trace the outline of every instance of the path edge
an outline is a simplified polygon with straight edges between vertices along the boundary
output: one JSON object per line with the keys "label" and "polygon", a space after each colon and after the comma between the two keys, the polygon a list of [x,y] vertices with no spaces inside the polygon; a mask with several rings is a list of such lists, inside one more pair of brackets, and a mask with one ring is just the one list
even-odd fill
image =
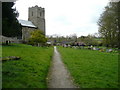
{"label": "path edge", "polygon": [[75,82],[75,81],[70,72],[67,66],[63,61],[63,59],[59,50],[56,48],[60,55],[61,61],[62,61],[64,66],[67,71],[67,72],[69,75],[69,76],[72,81],[72,82],[75,87],[80,89],[79,85],[76,83]]}
{"label": "path edge", "polygon": [[52,68],[53,63],[51,62],[53,62],[54,54],[54,45],[53,47],[53,52],[50,64],[48,72],[46,79],[47,88],[49,88],[49,81]]}

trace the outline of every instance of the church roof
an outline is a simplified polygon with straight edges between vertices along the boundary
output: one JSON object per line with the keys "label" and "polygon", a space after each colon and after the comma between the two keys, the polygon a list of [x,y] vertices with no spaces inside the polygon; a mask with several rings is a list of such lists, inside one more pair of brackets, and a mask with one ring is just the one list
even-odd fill
{"label": "church roof", "polygon": [[38,27],[34,25],[31,21],[23,20],[18,20],[21,25],[24,26],[29,27],[36,28]]}

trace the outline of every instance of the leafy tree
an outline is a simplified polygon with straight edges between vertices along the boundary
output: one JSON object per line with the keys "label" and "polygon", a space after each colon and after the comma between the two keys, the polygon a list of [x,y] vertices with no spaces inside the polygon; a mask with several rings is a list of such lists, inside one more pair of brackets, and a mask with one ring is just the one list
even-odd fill
{"label": "leafy tree", "polygon": [[19,15],[17,11],[15,10],[17,9],[12,8],[14,4],[13,2],[2,2],[2,35],[9,37],[12,37],[21,36],[21,27],[17,19],[17,18]]}
{"label": "leafy tree", "polygon": [[118,10],[120,9],[119,5],[120,7],[120,2],[111,2],[108,4],[109,5],[105,7],[105,11],[101,14],[101,18],[100,16],[98,23],[99,27],[99,32],[101,36],[103,39],[103,41],[104,45],[109,46],[113,46],[111,47],[118,46],[116,47],[120,46],[118,44],[119,40],[118,42],[119,36],[119,32],[120,34],[118,21],[119,17],[118,12],[119,14]]}
{"label": "leafy tree", "polygon": [[117,4],[118,12],[118,47],[120,50],[120,0]]}
{"label": "leafy tree", "polygon": [[35,45],[41,44],[45,44],[47,41],[47,39],[44,34],[41,30],[35,30],[31,32],[31,37],[29,39],[29,43]]}
{"label": "leafy tree", "polygon": [[98,45],[99,43],[97,39],[96,41],[97,38],[93,35],[89,35],[87,36],[83,36],[79,37],[79,39],[80,41],[85,43],[87,45]]}

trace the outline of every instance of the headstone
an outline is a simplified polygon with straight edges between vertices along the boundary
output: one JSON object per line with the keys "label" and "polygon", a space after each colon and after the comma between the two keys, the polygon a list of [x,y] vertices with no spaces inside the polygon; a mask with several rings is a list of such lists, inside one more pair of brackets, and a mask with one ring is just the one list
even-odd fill
{"label": "headstone", "polygon": [[93,50],[97,50],[97,48],[95,47],[93,47]]}
{"label": "headstone", "polygon": [[107,49],[106,52],[112,52],[114,50],[112,49]]}

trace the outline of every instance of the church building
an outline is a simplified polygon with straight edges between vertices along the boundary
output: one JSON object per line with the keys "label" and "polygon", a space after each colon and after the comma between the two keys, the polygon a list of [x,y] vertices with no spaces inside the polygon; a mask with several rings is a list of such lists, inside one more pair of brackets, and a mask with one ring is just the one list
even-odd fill
{"label": "church building", "polygon": [[40,7],[39,7],[36,5],[35,7],[31,7],[29,8],[28,17],[28,21],[26,20],[19,20],[20,25],[21,23],[22,29],[22,40],[27,41],[28,41],[28,40],[30,37],[30,32],[37,29],[42,30],[44,33],[45,35],[45,12],[44,8]]}

